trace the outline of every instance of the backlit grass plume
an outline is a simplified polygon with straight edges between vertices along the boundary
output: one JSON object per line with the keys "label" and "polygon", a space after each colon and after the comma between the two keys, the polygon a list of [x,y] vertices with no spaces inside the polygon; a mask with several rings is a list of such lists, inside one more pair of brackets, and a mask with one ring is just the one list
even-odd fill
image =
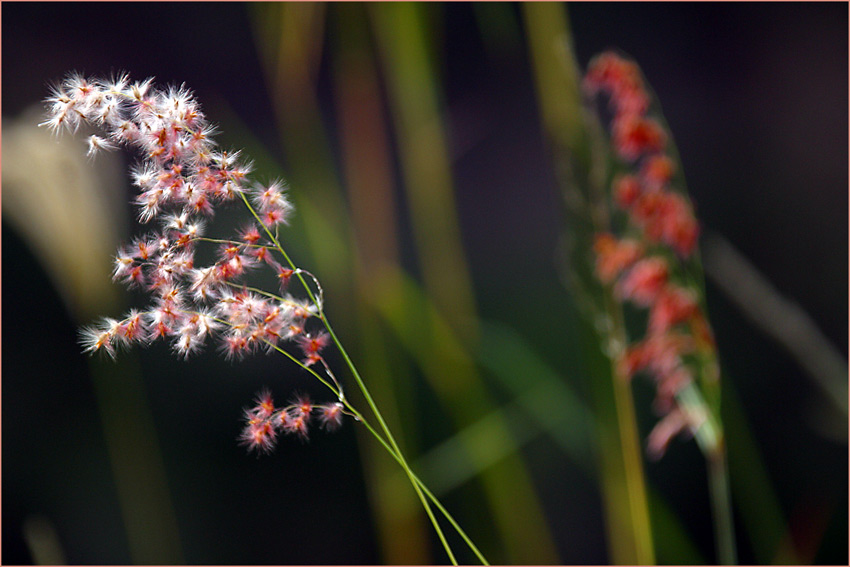
{"label": "backlit grass plume", "polygon": [[[240,441],[256,452],[271,452],[282,433],[306,437],[312,422],[330,430],[338,428],[346,416],[365,426],[405,471],[452,563],[458,563],[431,506],[436,507],[483,564],[485,559],[448,512],[410,469],[360,375],[325,317],[323,291],[316,277],[295,265],[282,246],[279,233],[293,212],[285,183],[277,179],[263,184],[251,178],[252,164],[238,152],[219,149],[213,138],[216,129],[206,118],[192,92],[183,86],[160,88],[150,79],[133,83],[125,73],[107,80],[72,73],[54,89],[46,102],[49,114],[43,125],[57,132],[64,130],[75,132],[84,124],[98,131],[87,138],[90,155],[123,147],[134,151],[139,159],[131,172],[140,223],[157,223],[156,229],[119,248],[113,265],[113,279],[150,294],[150,303],[145,309],[133,309],[120,319],[108,318],[80,332],[83,350],[115,356],[121,348],[166,340],[179,357],[190,357],[212,342],[225,358],[237,359],[257,353],[281,353],[322,383],[332,396],[329,401],[318,405],[302,395],[283,406],[276,406],[270,393],[264,390],[244,413],[245,423]],[[375,427],[352,405],[323,354],[332,344],[339,351],[379,426]],[[236,203],[248,213],[242,229],[230,237],[211,236],[210,229],[216,208]],[[271,271],[278,285],[273,289],[262,289],[250,283],[251,275],[262,270]],[[195,254],[202,245],[215,251],[213,262],[200,266]],[[301,284],[301,295],[290,292],[293,282]]]}
{"label": "backlit grass plume", "polygon": [[724,433],[720,417],[719,368],[713,334],[705,313],[702,271],[697,252],[699,228],[692,205],[684,190],[668,131],[653,112],[652,99],[637,64],[609,50],[592,59],[582,82],[586,96],[606,96],[610,122],[610,142],[615,170],[608,194],[611,203],[608,228],[597,232],[593,242],[596,277],[625,309],[634,309],[643,314],[644,325],[632,325],[625,334],[629,344],[607,350],[615,362],[617,379],[627,380],[640,373],[653,379],[656,391],[653,409],[661,417],[647,438],[647,453],[652,460],[661,458],[676,435],[693,436],[707,460],[719,559],[725,563],[734,563],[736,555],[729,494]]}

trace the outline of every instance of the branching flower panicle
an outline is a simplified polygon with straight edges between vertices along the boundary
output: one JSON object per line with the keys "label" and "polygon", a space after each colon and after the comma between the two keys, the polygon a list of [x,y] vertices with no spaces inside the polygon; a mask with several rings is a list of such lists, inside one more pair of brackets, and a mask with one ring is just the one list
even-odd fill
{"label": "branching flower panicle", "polygon": [[[48,117],[42,124],[55,132],[76,132],[84,123],[100,131],[87,137],[89,156],[126,146],[140,157],[129,173],[138,192],[135,199],[141,223],[159,220],[159,227],[119,248],[113,262],[113,279],[133,288],[140,288],[150,293],[151,303],[145,310],[132,310],[121,320],[108,318],[81,331],[80,339],[85,352],[102,352],[114,357],[119,349],[135,344],[146,345],[160,339],[168,341],[176,355],[186,358],[202,350],[207,341],[214,341],[227,359],[238,359],[258,351],[271,352],[290,342],[304,354],[303,366],[317,365],[326,372],[336,395],[343,400],[342,387],[320,354],[330,340],[325,331],[306,333],[307,321],[318,316],[321,306],[284,294],[293,275],[299,274],[267,230],[287,223],[293,211],[283,180],[260,184],[250,179],[252,164],[237,151],[220,150],[213,138],[216,128],[209,123],[193,95],[185,86],[160,88],[150,79],[133,83],[125,73],[111,79],[89,78],[75,72],[53,88],[47,101]],[[296,433],[306,438],[309,423],[315,418],[328,431],[340,426],[346,408],[338,402],[327,405],[296,404],[279,409],[271,407],[271,396],[266,392],[245,415],[247,424],[240,438],[252,451],[267,452],[273,448],[280,433]],[[252,222],[244,224],[233,239],[212,239],[205,233],[216,208],[238,199],[251,209]],[[269,268],[280,283],[280,295],[250,288],[245,279],[253,270]],[[215,249],[215,259],[210,265],[196,265],[196,249],[203,244]]]}
{"label": "branching flower panicle", "polygon": [[[202,350],[212,340],[227,360],[236,360],[259,351],[282,353],[335,394],[335,402],[315,404],[305,396],[299,396],[286,406],[276,407],[268,390],[260,393],[253,406],[245,410],[240,442],[256,453],[271,453],[281,436],[294,435],[305,441],[313,424],[329,432],[338,429],[348,415],[366,428],[404,470],[452,563],[458,563],[432,508],[433,504],[484,565],[488,562],[451,515],[411,469],[362,378],[337,337],[323,311],[324,297],[320,281],[311,273],[295,266],[280,243],[277,233],[294,212],[281,179],[263,185],[251,179],[252,164],[237,151],[220,150],[213,139],[216,128],[209,123],[193,95],[185,86],[160,88],[150,79],[133,83],[125,73],[110,79],[88,78],[74,72],[54,88],[46,101],[48,116],[42,125],[57,133],[64,130],[75,132],[85,124],[99,131],[88,138],[89,156],[123,147],[133,150],[140,158],[129,174],[138,193],[134,199],[141,223],[159,220],[159,227],[119,248],[113,262],[113,280],[149,293],[152,301],[144,310],[132,310],[121,320],[108,318],[79,332],[84,352],[115,356],[120,348],[166,340],[177,355],[186,358]],[[322,353],[333,342],[377,422],[378,429],[347,401],[342,386]],[[208,237],[207,230],[216,208],[237,200],[247,208],[251,219],[231,238]],[[267,268],[278,280],[273,292],[248,285],[248,275]],[[214,261],[204,266],[196,262],[196,250],[202,246],[213,249]],[[307,297],[297,298],[288,291],[294,277],[302,283]],[[286,346],[300,352],[300,357],[287,351]]]}

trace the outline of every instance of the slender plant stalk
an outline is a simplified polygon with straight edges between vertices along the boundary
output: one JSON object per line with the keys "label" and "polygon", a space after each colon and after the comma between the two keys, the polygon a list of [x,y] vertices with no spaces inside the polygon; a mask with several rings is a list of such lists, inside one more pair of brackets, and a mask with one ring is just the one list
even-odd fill
{"label": "slender plant stalk", "polygon": [[[579,84],[579,72],[572,50],[570,29],[564,7],[559,4],[526,4],[523,11],[543,121],[562,174],[560,180],[568,202],[577,204],[577,209],[571,212],[577,232],[584,228],[596,232],[602,230],[598,224],[605,219],[591,209],[597,195],[591,195],[593,180],[588,172],[592,172],[592,144],[585,124]],[[609,544],[616,562],[650,564],[655,560],[639,437],[635,419],[635,410],[628,382],[619,378],[615,365],[611,364],[606,373],[612,381],[619,445],[620,459],[603,460],[603,467],[609,467],[605,476],[616,478],[623,474],[627,504],[626,525],[633,545],[619,550],[614,544],[625,535],[616,531],[618,527],[614,518],[608,520]],[[620,311],[612,299],[606,297],[599,306],[604,312],[597,314],[611,322],[611,328],[604,330],[609,348],[623,349],[625,345],[625,332]],[[610,488],[604,492],[612,509],[617,506],[615,491]],[[608,450],[616,450],[613,445],[605,445]],[[589,222],[594,226],[585,226]]]}
{"label": "slender plant stalk", "polygon": [[710,496],[715,536],[715,546],[719,563],[727,565],[737,564],[737,554],[732,509],[728,466],[723,428],[711,413],[704,410],[707,406],[698,388],[691,384],[681,390],[677,397],[681,405],[697,416],[704,412],[703,420],[696,429],[695,436],[698,445],[706,460]]}
{"label": "slender plant stalk", "polygon": [[[630,381],[620,374],[616,362],[619,357],[609,353],[620,445],[628,499],[628,505],[634,537],[635,552],[641,563],[654,563],[655,559],[645,478],[641,445]],[[609,340],[612,349],[622,349],[625,344],[626,336],[622,313],[612,299],[606,295],[606,307],[613,323]]]}
{"label": "slender plant stalk", "polygon": [[453,564],[457,566],[457,561],[432,511],[430,506],[421,489],[420,484],[411,470],[372,397],[350,358],[333,330],[323,311],[320,316],[332,339],[345,360],[364,396],[378,421],[392,448],[391,454],[394,454],[411,481],[448,555]]}
{"label": "slender plant stalk", "polygon": [[[403,455],[392,446],[369,422],[362,414],[347,401],[343,399],[344,404],[349,413],[367,429],[399,464],[403,467],[405,471],[410,473],[410,478],[432,502],[484,565],[490,565],[481,552],[449,512],[418,476],[407,466]],[[305,365],[289,352],[274,344],[268,343],[270,347],[284,355],[308,372],[336,395],[339,395],[339,390],[311,368]],[[344,357],[348,357],[340,343],[338,344]],[[351,370],[356,372],[352,362]]]}
{"label": "slender plant stalk", "polygon": [[[361,374],[369,376],[369,383],[380,395],[375,398],[389,426],[397,431],[400,425],[410,431],[421,427],[417,413],[404,410],[415,402],[414,382],[400,378],[390,367],[401,362],[389,351],[373,305],[375,299],[375,274],[400,262],[397,214],[398,204],[394,191],[389,138],[390,124],[384,112],[377,64],[371,38],[365,5],[341,5],[328,22],[328,32],[344,49],[333,50],[332,64],[340,146],[340,171],[345,180],[351,235],[354,292],[359,298],[355,312],[359,329],[357,334],[363,356],[359,363]],[[390,564],[402,562],[428,563],[430,535],[421,515],[415,513],[418,503],[413,501],[414,494],[393,488],[397,464],[380,458],[371,451],[371,456],[363,462],[372,491],[375,517],[384,558]],[[408,443],[406,451],[416,450]],[[374,445],[376,452],[385,450]]]}
{"label": "slender plant stalk", "polygon": [[637,556],[648,560],[654,564],[655,555],[652,540],[651,524],[648,520],[648,501],[641,449],[630,383],[619,376],[616,369],[612,368],[613,386],[620,441],[628,498],[628,506],[631,517]]}
{"label": "slender plant stalk", "polygon": [[729,487],[728,468],[725,450],[720,449],[707,457],[710,493],[713,513],[717,546],[718,558],[721,564],[732,565],[737,564],[737,555],[731,506],[731,496]]}
{"label": "slender plant stalk", "polygon": [[[489,564],[477,548],[449,513],[413,472],[410,467],[363,380],[350,357],[335,333],[323,309],[322,301],[318,301],[303,276],[303,271],[298,269],[284,249],[276,236],[263,224],[256,211],[251,205],[244,193],[240,193],[243,201],[251,213],[264,229],[275,248],[282,256],[300,280],[310,299],[319,308],[319,316],[338,349],[386,437],[385,440],[344,398],[342,401],[358,420],[377,438],[404,470],[422,503],[425,510],[452,564],[457,565],[457,560],[427,500],[430,498],[485,566]],[[278,349],[301,366],[306,368],[326,386],[340,396],[341,392],[332,386],[315,372],[282,349]]]}
{"label": "slender plant stalk", "polygon": [[[413,473],[412,477],[426,495],[444,516],[481,562],[484,566],[489,564],[481,552],[442,504],[424,483]],[[394,452],[392,449],[374,428],[358,412],[357,417],[396,460],[402,465],[402,457]]]}

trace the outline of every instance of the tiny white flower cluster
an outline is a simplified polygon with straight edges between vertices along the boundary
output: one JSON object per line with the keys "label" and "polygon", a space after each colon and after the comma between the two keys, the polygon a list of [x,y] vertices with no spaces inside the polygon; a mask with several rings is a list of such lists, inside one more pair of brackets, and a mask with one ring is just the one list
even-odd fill
{"label": "tiny white flower cluster", "polygon": [[[145,159],[133,172],[134,183],[141,190],[136,203],[141,206],[140,219],[146,222],[157,216],[163,208],[176,205],[190,212],[208,214],[212,212],[213,202],[230,200],[245,189],[246,177],[251,172],[251,164],[239,164],[239,153],[215,151],[215,144],[211,137],[215,130],[206,120],[191,92],[184,87],[158,90],[151,79],[131,84],[126,74],[108,81],[88,78],[74,72],[57,86],[47,100],[50,118],[42,124],[56,131],[63,127],[75,132],[83,122],[95,125],[104,129],[106,137],[95,135],[89,137],[89,153],[116,148],[120,145],[132,146],[141,151]],[[279,222],[284,222],[291,207],[284,199],[279,205]]]}
{"label": "tiny white flower cluster", "polygon": [[[150,78],[133,84],[125,73],[111,80],[91,79],[75,73],[56,86],[47,100],[48,118],[43,124],[56,132],[64,128],[74,133],[84,123],[100,129],[102,134],[88,137],[89,154],[122,146],[135,149],[142,157],[130,175],[139,192],[136,202],[142,223],[158,218],[162,227],[117,250],[113,273],[114,280],[150,291],[154,300],[146,311],[132,310],[121,322],[110,318],[81,332],[81,340],[86,352],[102,351],[114,356],[117,347],[165,338],[177,353],[185,357],[199,350],[209,336],[217,336],[226,357],[237,357],[262,349],[275,349],[284,341],[295,341],[304,353],[306,366],[322,360],[319,352],[327,342],[325,333],[308,333],[304,324],[320,310],[311,301],[299,300],[286,293],[288,279],[301,271],[281,264],[273,256],[280,250],[275,229],[287,220],[293,209],[279,180],[265,186],[250,182],[251,163],[241,163],[238,152],[218,151],[212,138],[215,128],[208,123],[191,92],[184,87],[158,89]],[[204,237],[205,219],[211,217],[215,205],[238,199],[244,202],[255,220],[231,241]],[[241,279],[249,270],[262,266],[270,267],[280,280],[280,295],[250,288]],[[199,241],[218,246],[217,259],[209,266],[195,267],[195,250]]]}

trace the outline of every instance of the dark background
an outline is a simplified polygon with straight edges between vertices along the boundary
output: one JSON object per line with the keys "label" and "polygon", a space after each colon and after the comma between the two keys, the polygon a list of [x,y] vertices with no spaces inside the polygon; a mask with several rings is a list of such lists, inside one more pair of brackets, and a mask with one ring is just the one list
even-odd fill
{"label": "dark background", "polygon": [[[598,51],[615,46],[636,59],[657,94],[677,144],[693,201],[705,230],[725,235],[783,294],[801,305],[847,359],[848,63],[846,3],[712,4],[579,3],[568,6],[577,57],[582,67]],[[138,355],[187,563],[375,563],[380,561],[351,426],[334,436],[320,435],[308,445],[289,443],[270,458],[248,458],[235,442],[241,408],[264,383],[256,374],[267,370],[261,360],[228,366],[224,376],[214,355],[187,362],[171,360],[162,344]],[[517,6],[429,4],[440,33],[436,41],[463,238],[483,316],[510,322],[533,341],[556,368],[570,364],[558,350],[559,309],[546,307],[560,292],[553,260],[561,228],[560,201],[543,135]],[[3,563],[31,563],[21,530],[25,520],[34,515],[50,519],[70,563],[124,563],[131,562],[84,357],[74,341],[78,327],[22,238],[3,224],[2,353]],[[267,85],[258,56],[248,5],[237,3],[97,3],[2,3],[2,108],[4,124],[47,95],[48,84],[73,69],[97,75],[125,68],[136,78],[155,76],[162,83],[187,83],[211,115],[223,100],[279,161],[287,163],[275,134]],[[740,398],[792,532],[817,521],[825,524],[812,561],[842,565],[847,562],[847,444],[816,432],[810,414],[819,397],[811,381],[788,354],[756,328],[709,281],[708,302],[724,368]],[[536,481],[564,563],[606,563],[602,513],[591,483],[563,486],[574,475],[567,462],[545,460],[545,443],[532,453]],[[682,479],[674,467],[680,456],[648,467],[648,474],[686,518],[704,496],[703,478]],[[483,13],[506,14],[502,57],[495,62],[482,39]],[[710,528],[692,517],[684,522],[702,552],[711,557]],[[505,314],[505,299],[516,300],[528,300],[539,319]],[[319,77],[319,94],[332,133],[333,112],[326,80]],[[509,266],[522,267],[515,277],[503,275]],[[741,562],[754,561],[743,545]]]}

